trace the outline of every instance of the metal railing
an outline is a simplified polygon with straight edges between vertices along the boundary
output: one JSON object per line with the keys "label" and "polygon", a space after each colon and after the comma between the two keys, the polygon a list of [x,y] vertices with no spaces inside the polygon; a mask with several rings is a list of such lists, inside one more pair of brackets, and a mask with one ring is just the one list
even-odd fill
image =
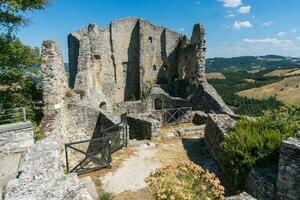
{"label": "metal railing", "polygon": [[78,174],[81,174],[101,169],[107,167],[111,167],[112,163],[112,154],[123,147],[127,147],[128,141],[127,115],[123,114],[121,117],[121,122],[101,131],[100,129],[100,137],[94,138],[89,140],[85,140],[76,142],[66,143],[65,145],[66,167],[67,174],[74,172]]}
{"label": "metal railing", "polygon": [[105,137],[109,137],[111,141],[111,147],[112,153],[116,151],[125,146],[126,147],[127,147],[128,141],[128,133],[127,122],[122,122],[106,129],[100,131],[103,136]]}
{"label": "metal railing", "polygon": [[25,107],[20,107],[22,108],[18,108],[8,109],[0,110],[0,125],[13,123],[25,121],[27,120],[26,117],[26,111]]}
{"label": "metal railing", "polygon": [[189,122],[193,119],[192,118],[189,114],[192,110],[192,107],[179,107],[181,108],[177,108],[165,109],[161,110],[163,113],[163,124],[176,123]]}
{"label": "metal railing", "polygon": [[[75,142],[65,144],[66,167],[67,173],[72,173],[74,172],[80,174],[89,172],[103,168],[111,166],[111,143],[109,137],[98,138],[94,139]],[[73,150],[73,155],[76,154],[76,159],[71,161],[69,153]]]}

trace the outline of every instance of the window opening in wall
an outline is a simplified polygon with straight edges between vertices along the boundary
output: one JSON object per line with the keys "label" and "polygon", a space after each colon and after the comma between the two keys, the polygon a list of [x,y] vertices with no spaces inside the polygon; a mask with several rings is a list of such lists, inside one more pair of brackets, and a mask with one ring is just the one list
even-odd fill
{"label": "window opening in wall", "polygon": [[156,98],[154,101],[154,109],[157,110],[162,110],[162,100],[160,98]]}
{"label": "window opening in wall", "polygon": [[156,71],[157,70],[156,65],[153,65],[153,71]]}
{"label": "window opening in wall", "polygon": [[123,70],[125,73],[127,70],[128,66],[128,62],[122,62]]}
{"label": "window opening in wall", "polygon": [[163,71],[167,71],[168,69],[167,65],[164,65],[163,67]]}
{"label": "window opening in wall", "polygon": [[101,102],[100,105],[101,110],[102,109],[106,109],[107,107],[106,102]]}
{"label": "window opening in wall", "polygon": [[148,39],[151,44],[153,41],[152,37],[149,37]]}

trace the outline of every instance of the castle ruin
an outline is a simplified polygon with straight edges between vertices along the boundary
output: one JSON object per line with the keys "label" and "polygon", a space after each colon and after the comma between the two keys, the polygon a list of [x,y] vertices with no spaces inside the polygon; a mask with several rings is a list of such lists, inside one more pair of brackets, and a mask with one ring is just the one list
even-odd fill
{"label": "castle ruin", "polygon": [[233,114],[213,88],[207,82],[205,76],[205,56],[206,48],[204,27],[198,23],[194,26],[192,36],[190,37],[172,31],[166,28],[152,24],[146,20],[134,18],[125,18],[111,23],[107,28],[101,28],[92,23],[87,27],[68,35],[69,57],[69,75],[66,74],[60,50],[56,43],[51,41],[44,41],[42,51],[42,57],[45,62],[42,66],[45,107],[44,112],[46,118],[59,111],[63,116],[63,123],[65,128],[64,141],[72,141],[80,139],[88,139],[92,137],[96,127],[105,128],[105,121],[115,122],[123,112],[128,114],[131,124],[130,130],[134,131],[134,125],[138,121],[150,122],[150,127],[146,128],[144,133],[139,134],[140,139],[150,139],[157,130],[161,124],[161,113],[156,111],[164,109],[189,106],[194,111],[200,110],[205,112]]}

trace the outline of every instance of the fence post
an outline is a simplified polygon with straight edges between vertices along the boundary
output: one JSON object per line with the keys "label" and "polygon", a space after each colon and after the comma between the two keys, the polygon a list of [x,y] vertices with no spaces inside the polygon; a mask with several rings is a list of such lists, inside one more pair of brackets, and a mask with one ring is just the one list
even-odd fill
{"label": "fence post", "polygon": [[111,139],[109,136],[108,147],[108,152],[109,156],[108,154],[109,158],[108,156],[109,165],[109,168],[112,168],[112,158],[111,153],[112,155],[111,144]]}
{"label": "fence post", "polygon": [[26,112],[25,107],[22,108],[23,117],[24,123],[27,119],[26,118]]}
{"label": "fence post", "polygon": [[69,173],[69,169],[68,156],[67,147],[68,147],[66,143],[65,146],[65,151],[66,163],[66,167],[67,173]]}

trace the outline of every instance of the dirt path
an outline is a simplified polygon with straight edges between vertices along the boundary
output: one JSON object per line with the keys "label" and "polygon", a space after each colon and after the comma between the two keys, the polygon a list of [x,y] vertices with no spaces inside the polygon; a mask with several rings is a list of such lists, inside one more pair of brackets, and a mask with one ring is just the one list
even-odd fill
{"label": "dirt path", "polygon": [[136,191],[148,187],[144,180],[153,171],[162,165],[158,162],[153,161],[153,159],[156,155],[156,151],[154,143],[142,143],[137,147],[136,151],[137,151],[136,155],[130,158],[115,172],[111,172],[105,175],[102,179],[102,186],[104,191],[111,192],[115,194],[119,194],[126,191]]}
{"label": "dirt path", "polygon": [[[171,164],[177,163],[188,159],[201,166],[205,169],[207,169],[213,172],[218,176],[220,175],[220,171],[216,164],[206,150],[203,138],[203,132],[195,132],[194,135],[182,137],[160,137],[150,141],[130,141],[131,143],[128,148],[125,148],[117,152],[113,156],[113,165],[112,169],[106,169],[91,173],[87,175],[92,177],[93,181],[96,183],[98,192],[112,192],[117,200],[153,200],[151,193],[148,189],[144,180],[153,171],[158,168]],[[175,127],[166,127],[163,133],[171,130]]]}

